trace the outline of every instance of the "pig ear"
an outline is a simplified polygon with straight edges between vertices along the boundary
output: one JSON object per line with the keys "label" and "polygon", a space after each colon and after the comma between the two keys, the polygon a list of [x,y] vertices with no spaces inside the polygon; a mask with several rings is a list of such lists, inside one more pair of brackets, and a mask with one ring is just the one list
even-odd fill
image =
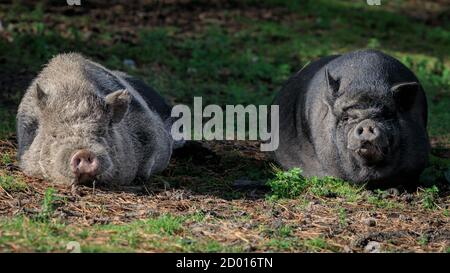
{"label": "pig ear", "polygon": [[334,79],[329,73],[329,71],[327,67],[325,70],[325,76],[329,93],[328,92],[328,96],[329,102],[335,101],[334,100],[337,96],[339,90],[340,84],[340,80],[338,79]]}
{"label": "pig ear", "polygon": [[413,105],[418,92],[420,88],[420,84],[417,82],[404,82],[406,83],[401,83],[394,85],[391,89],[394,99],[396,103],[400,108],[401,110],[406,111],[410,109]]}
{"label": "pig ear", "polygon": [[110,94],[105,97],[105,101],[109,110],[112,112],[112,122],[116,123],[121,121],[128,109],[129,104],[131,100],[131,96],[127,90],[123,89],[124,90],[119,90],[114,92]]}
{"label": "pig ear", "polygon": [[37,102],[39,107],[42,108],[45,106],[47,99],[48,96],[43,90],[39,84],[36,84],[35,92],[36,94]]}

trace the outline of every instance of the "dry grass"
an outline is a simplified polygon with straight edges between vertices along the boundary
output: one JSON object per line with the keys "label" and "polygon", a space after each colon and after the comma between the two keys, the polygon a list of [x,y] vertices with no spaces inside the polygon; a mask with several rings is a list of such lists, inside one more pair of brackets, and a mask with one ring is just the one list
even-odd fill
{"label": "dry grass", "polygon": [[[437,202],[437,208],[433,210],[423,208],[421,204],[421,192],[385,195],[384,201],[395,205],[382,207],[384,203],[368,202],[368,197],[375,194],[364,190],[356,202],[349,202],[343,198],[329,198],[309,195],[293,200],[270,201],[265,197],[268,191],[259,189],[234,189],[230,176],[222,172],[238,170],[242,162],[252,160],[264,166],[269,163],[265,155],[257,151],[257,143],[238,143],[224,142],[210,145],[204,143],[202,152],[187,159],[183,153],[176,154],[169,169],[150,183],[119,188],[83,187],[76,196],[65,186],[23,176],[14,163],[1,167],[2,174],[24,179],[28,186],[20,191],[0,190],[0,216],[4,219],[12,219],[18,216],[34,219],[41,214],[44,195],[49,187],[56,189],[53,204],[55,208],[50,220],[63,223],[68,232],[78,231],[95,226],[111,224],[120,226],[165,215],[190,219],[183,223],[180,238],[188,237],[198,241],[213,242],[221,246],[216,250],[257,251],[329,251],[362,252],[370,240],[380,242],[383,251],[446,252],[450,244],[449,195],[444,193]],[[176,175],[178,168],[183,168],[202,157],[214,157],[217,165],[189,166],[193,168],[201,168],[200,172],[208,172],[210,178],[218,177],[223,181],[222,190],[208,190],[209,179],[199,180],[188,173]],[[108,245],[108,237],[115,232],[107,229],[98,232],[82,241],[87,244]],[[148,245],[144,240],[132,249],[139,251],[167,251],[167,246]],[[0,247],[6,251],[35,251],[27,245],[9,243]],[[14,144],[10,141],[1,141],[1,153],[14,154]],[[169,242],[169,235],[167,244],[172,246],[168,251],[186,251],[186,248]],[[237,154],[241,161],[231,163],[222,159]],[[139,238],[149,238],[157,235],[141,230]],[[165,181],[176,181],[181,181],[175,188]],[[224,195],[222,191],[227,188],[236,195]],[[197,219],[193,216],[201,214],[201,218]]]}

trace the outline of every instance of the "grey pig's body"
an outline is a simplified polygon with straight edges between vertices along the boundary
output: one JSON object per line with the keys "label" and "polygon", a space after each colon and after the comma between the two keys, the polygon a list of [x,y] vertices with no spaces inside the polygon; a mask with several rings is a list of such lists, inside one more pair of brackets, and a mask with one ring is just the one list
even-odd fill
{"label": "grey pig's body", "polygon": [[111,71],[75,53],[57,55],[51,60],[33,81],[21,101],[17,116],[18,158],[22,169],[27,175],[51,180],[55,182],[76,184],[88,179],[106,183],[129,184],[137,177],[147,179],[154,173],[163,170],[168,164],[174,143],[170,133],[171,120],[170,115],[171,107],[152,89],[140,81],[118,71]]}
{"label": "grey pig's body", "polygon": [[414,74],[397,60],[378,51],[370,50],[362,50],[342,55],[325,57],[309,64],[292,77],[285,85],[273,102],[280,107],[280,146],[274,153],[275,160],[286,169],[301,167],[305,176],[335,176],[359,184],[366,184],[383,187],[398,184],[415,184],[419,175],[426,166],[430,147],[426,129],[427,121],[427,102],[422,88]]}

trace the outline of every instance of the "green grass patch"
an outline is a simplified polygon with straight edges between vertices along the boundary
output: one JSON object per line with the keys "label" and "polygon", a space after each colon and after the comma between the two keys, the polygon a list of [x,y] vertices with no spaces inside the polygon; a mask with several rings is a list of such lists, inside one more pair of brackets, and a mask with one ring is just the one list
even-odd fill
{"label": "green grass patch", "polygon": [[429,188],[427,188],[423,190],[422,194],[422,198],[421,202],[423,207],[426,209],[434,209],[437,207],[436,205],[439,193],[439,189],[435,186]]}
{"label": "green grass patch", "polygon": [[21,178],[10,175],[0,173],[0,187],[6,191],[9,192],[16,192],[25,191],[28,187],[28,185]]}
{"label": "green grass patch", "polygon": [[0,160],[3,165],[11,164],[13,161],[13,160],[10,154],[6,153],[4,153],[3,155],[2,153]]}
{"label": "green grass patch", "polygon": [[338,213],[339,218],[339,222],[340,226],[345,227],[347,224],[347,213],[345,209],[346,208],[339,208]]}
{"label": "green grass patch", "polygon": [[302,170],[298,168],[294,168],[288,171],[284,171],[277,169],[275,171],[275,178],[271,179],[267,183],[271,190],[270,199],[297,198],[303,194],[308,193],[316,196],[327,197],[336,197],[345,198],[347,201],[352,202],[356,201],[359,197],[362,189],[351,185],[347,182],[337,178],[331,177],[326,177],[322,178],[314,177],[307,178],[302,175]]}
{"label": "green grass patch", "polygon": [[41,207],[41,211],[40,212],[37,216],[36,218],[38,221],[47,222],[50,220],[55,210],[55,204],[59,199],[59,198],[55,196],[56,190],[52,188],[48,188],[45,192]]}
{"label": "green grass patch", "polygon": [[[126,252],[149,251],[184,252],[243,252],[242,245],[230,245],[206,238],[199,238],[192,235],[188,229],[182,225],[191,219],[195,219],[198,215],[178,216],[166,214],[160,216],[143,220],[138,220],[125,224],[92,225],[88,228],[65,224],[55,219],[49,221],[21,216],[10,218],[0,218],[0,226],[2,226],[2,235],[0,239],[0,249],[5,251],[12,250],[9,245],[19,246],[25,250],[35,252],[54,252],[67,251],[67,245],[71,242],[79,243],[82,252]],[[48,197],[45,202],[53,203],[54,197]],[[54,195],[49,189],[49,196]]]}
{"label": "green grass patch", "polygon": [[371,204],[378,208],[387,209],[399,209],[404,207],[404,204],[401,203],[395,200],[389,198],[388,194],[385,191],[377,189],[371,195],[367,196],[367,202]]}
{"label": "green grass patch", "polygon": [[329,244],[328,244],[326,240],[320,237],[316,237],[318,238],[308,239],[304,240],[304,244],[307,249],[307,251],[312,252],[318,252],[324,250],[335,252],[339,250],[335,247]]}

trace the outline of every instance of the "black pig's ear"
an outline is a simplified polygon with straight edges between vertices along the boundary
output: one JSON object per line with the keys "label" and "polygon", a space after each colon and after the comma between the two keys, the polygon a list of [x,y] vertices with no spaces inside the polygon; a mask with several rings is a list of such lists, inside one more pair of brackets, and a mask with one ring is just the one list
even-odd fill
{"label": "black pig's ear", "polygon": [[420,88],[420,84],[417,82],[407,82],[403,83],[395,84],[391,89],[394,99],[396,103],[400,108],[400,109],[404,111],[408,111],[413,105]]}
{"label": "black pig's ear", "polygon": [[43,90],[40,85],[36,83],[36,87],[35,89],[38,106],[43,109],[46,104],[48,96]]}
{"label": "black pig's ear", "polygon": [[110,94],[105,97],[105,101],[109,110],[112,112],[112,122],[115,123],[120,122],[125,115],[128,109],[128,107],[131,101],[131,97],[129,93],[126,89],[122,89],[124,90],[119,90],[114,92]]}
{"label": "black pig's ear", "polygon": [[325,71],[325,76],[329,93],[328,94],[328,100],[330,103],[334,101],[338,95],[339,90],[340,86],[340,80],[338,79],[334,79],[330,74],[328,68],[326,68]]}

